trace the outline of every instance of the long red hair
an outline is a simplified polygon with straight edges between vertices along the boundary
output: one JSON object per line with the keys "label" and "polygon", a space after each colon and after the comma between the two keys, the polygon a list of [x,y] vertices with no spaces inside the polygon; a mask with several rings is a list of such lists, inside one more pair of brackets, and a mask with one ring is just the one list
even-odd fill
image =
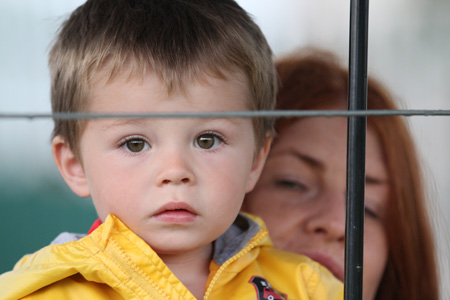
{"label": "long red hair", "polygon": [[[390,198],[385,227],[389,248],[389,254],[386,268],[377,293],[376,299],[414,300],[418,299],[437,300],[439,297],[434,240],[426,208],[426,200],[420,164],[414,143],[403,116],[377,116],[367,118],[367,126],[372,128],[377,135],[382,148],[390,182]],[[346,67],[342,66],[333,54],[319,49],[309,48],[278,60],[276,66],[279,76],[280,87],[277,98],[277,110],[310,110],[320,106],[332,104],[338,101],[346,101],[348,92],[348,72]],[[392,97],[384,87],[370,76],[368,82],[368,109],[398,109]],[[276,121],[275,127],[278,134],[282,134],[284,128],[296,120],[292,118],[281,118]]]}

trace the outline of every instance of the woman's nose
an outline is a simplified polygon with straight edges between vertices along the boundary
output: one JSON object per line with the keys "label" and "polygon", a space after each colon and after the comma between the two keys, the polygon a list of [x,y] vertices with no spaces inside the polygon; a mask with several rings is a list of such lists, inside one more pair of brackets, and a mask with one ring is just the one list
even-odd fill
{"label": "woman's nose", "polygon": [[314,204],[316,206],[311,216],[307,220],[306,229],[308,233],[322,236],[324,239],[332,241],[345,242],[345,193],[337,191],[326,191],[319,195]]}
{"label": "woman's nose", "polygon": [[160,166],[158,173],[156,177],[156,182],[157,186],[172,185],[188,184],[192,184],[196,181],[193,173],[188,162],[188,158],[180,151],[170,151],[170,153],[167,153],[160,158]]}

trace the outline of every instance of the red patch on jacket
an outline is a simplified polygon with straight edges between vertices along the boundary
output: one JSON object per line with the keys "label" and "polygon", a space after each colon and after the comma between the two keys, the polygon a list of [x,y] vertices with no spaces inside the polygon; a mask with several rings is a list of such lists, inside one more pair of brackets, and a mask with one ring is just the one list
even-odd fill
{"label": "red patch on jacket", "polygon": [[285,300],[287,299],[287,295],[283,293],[281,293],[272,288],[272,287],[268,282],[267,280],[261,277],[257,276],[253,276],[249,281],[255,288],[258,300]]}

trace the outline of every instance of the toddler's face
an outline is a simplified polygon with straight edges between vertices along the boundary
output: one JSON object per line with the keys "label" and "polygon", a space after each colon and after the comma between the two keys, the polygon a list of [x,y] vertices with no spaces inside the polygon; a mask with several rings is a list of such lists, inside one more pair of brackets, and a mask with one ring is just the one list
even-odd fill
{"label": "toddler's face", "polygon": [[[83,175],[86,182],[86,189],[73,189],[81,196],[91,196],[100,218],[104,220],[108,214],[115,214],[133,231],[149,244],[160,254],[174,254],[201,248],[216,239],[231,225],[238,213],[245,193],[252,189],[258,177],[265,158],[264,151],[259,151],[255,159],[255,137],[251,119],[237,118],[185,118],[159,119],[105,119],[88,121],[80,141]],[[228,81],[210,77],[205,81],[188,84],[185,94],[176,92],[168,96],[164,87],[155,74],[150,73],[142,80],[128,80],[120,77],[106,83],[101,81],[94,83],[90,112],[132,113],[159,112],[210,112],[246,110],[249,94],[241,76],[233,74]]]}

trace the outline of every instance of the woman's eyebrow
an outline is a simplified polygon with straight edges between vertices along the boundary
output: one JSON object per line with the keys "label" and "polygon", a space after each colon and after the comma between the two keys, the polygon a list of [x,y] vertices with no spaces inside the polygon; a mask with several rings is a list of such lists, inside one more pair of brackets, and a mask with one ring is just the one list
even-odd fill
{"label": "woman's eyebrow", "polygon": [[311,167],[318,170],[324,170],[325,168],[324,164],[318,159],[306,154],[300,152],[296,150],[288,150],[275,154],[274,157],[284,155],[288,155],[292,156],[301,161],[305,163]]}
{"label": "woman's eyebrow", "polygon": [[[324,163],[317,159],[312,156],[299,152],[295,150],[287,150],[289,151],[285,151],[275,154],[274,157],[287,154],[295,157],[308,165],[313,168],[321,171],[325,169],[325,167]],[[366,184],[376,185],[380,185],[387,184],[387,179],[381,178],[377,176],[369,174],[366,173]]]}
{"label": "woman's eyebrow", "polygon": [[388,183],[387,182],[387,180],[385,179],[380,178],[376,176],[366,174],[366,184],[380,185]]}

